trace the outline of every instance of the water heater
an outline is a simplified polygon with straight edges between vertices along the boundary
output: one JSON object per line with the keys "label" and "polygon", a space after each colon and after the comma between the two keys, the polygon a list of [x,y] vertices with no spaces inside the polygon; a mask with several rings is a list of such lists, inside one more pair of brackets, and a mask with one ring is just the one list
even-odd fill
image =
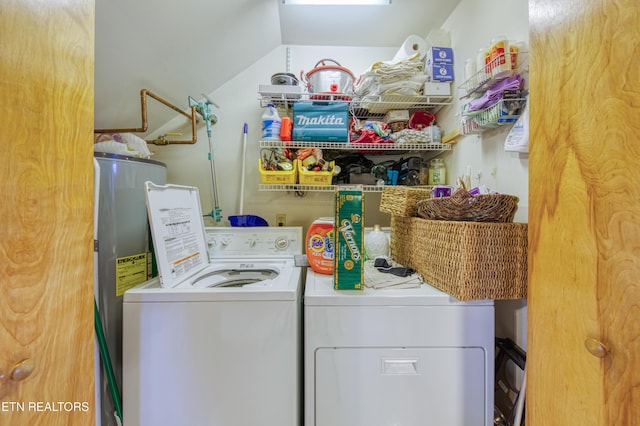
{"label": "water heater", "polygon": [[[156,184],[166,184],[166,167],[163,163],[146,159],[96,152],[94,156],[99,166],[99,178],[97,226],[97,283],[96,298],[106,342],[118,388],[122,390],[122,296],[125,291],[147,280],[151,273],[151,244],[144,190],[144,182],[148,180]],[[107,376],[102,368],[100,378],[95,378],[100,391],[101,426],[116,426],[115,406],[111,396]]]}

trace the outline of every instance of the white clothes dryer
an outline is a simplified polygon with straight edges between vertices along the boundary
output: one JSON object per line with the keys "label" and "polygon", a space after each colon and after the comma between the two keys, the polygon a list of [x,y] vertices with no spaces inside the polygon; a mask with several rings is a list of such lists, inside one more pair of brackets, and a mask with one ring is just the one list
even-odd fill
{"label": "white clothes dryer", "polygon": [[294,256],[302,253],[302,227],[218,227],[204,228],[197,189],[172,185],[158,186],[147,183],[149,213],[160,276],[125,292],[123,299],[123,423],[129,426],[254,426],[258,424],[296,426],[301,423],[301,338],[302,292],[301,269],[294,264]]}
{"label": "white clothes dryer", "polygon": [[305,426],[493,426],[494,358],[494,301],[460,302],[426,283],[417,288],[352,291],[334,291],[332,276],[319,274],[309,270],[307,274],[304,302],[304,334]]}

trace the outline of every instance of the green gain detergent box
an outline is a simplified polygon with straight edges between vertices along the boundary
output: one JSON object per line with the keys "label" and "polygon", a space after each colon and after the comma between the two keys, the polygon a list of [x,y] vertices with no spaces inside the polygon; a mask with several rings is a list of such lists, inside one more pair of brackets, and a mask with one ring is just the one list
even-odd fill
{"label": "green gain detergent box", "polygon": [[364,290],[364,199],[361,185],[351,187],[337,187],[335,195],[336,206],[335,210],[334,253],[334,290]]}
{"label": "green gain detergent box", "polygon": [[292,139],[296,141],[337,142],[348,142],[349,138],[348,126],[349,124],[348,102],[306,101],[294,103],[293,110],[293,120]]}

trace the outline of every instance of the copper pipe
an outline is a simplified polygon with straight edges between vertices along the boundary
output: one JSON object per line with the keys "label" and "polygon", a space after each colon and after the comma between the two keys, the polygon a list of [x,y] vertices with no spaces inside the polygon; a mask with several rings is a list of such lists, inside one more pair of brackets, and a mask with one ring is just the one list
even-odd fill
{"label": "copper pipe", "polygon": [[194,105],[195,106],[191,106],[191,110],[192,116],[190,117],[191,123],[192,140],[169,140],[165,137],[168,135],[162,135],[157,138],[153,140],[145,140],[149,144],[161,145],[176,144],[195,144],[197,141],[197,112],[198,108]]}
{"label": "copper pipe", "polygon": [[165,134],[151,141],[147,140],[146,142],[150,144],[162,145],[175,144],[195,144],[197,141],[197,106],[191,106],[191,116],[167,101],[145,89],[140,90],[141,102],[141,113],[142,127],[138,128],[103,129],[94,129],[94,134],[107,133],[145,133],[148,129],[146,95],[154,99],[184,116],[191,121],[192,132],[192,136],[191,140],[167,140]]}

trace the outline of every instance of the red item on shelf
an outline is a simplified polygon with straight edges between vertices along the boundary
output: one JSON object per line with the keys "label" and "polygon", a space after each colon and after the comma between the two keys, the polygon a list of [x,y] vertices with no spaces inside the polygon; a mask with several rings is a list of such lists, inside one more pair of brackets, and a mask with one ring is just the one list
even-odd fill
{"label": "red item on shelf", "polygon": [[287,116],[286,116],[281,119],[280,138],[283,141],[291,141],[292,139],[292,119]]}
{"label": "red item on shelf", "polygon": [[429,111],[415,111],[411,116],[409,122],[409,126],[411,129],[418,130],[428,127],[432,124],[435,119],[434,114]]}

